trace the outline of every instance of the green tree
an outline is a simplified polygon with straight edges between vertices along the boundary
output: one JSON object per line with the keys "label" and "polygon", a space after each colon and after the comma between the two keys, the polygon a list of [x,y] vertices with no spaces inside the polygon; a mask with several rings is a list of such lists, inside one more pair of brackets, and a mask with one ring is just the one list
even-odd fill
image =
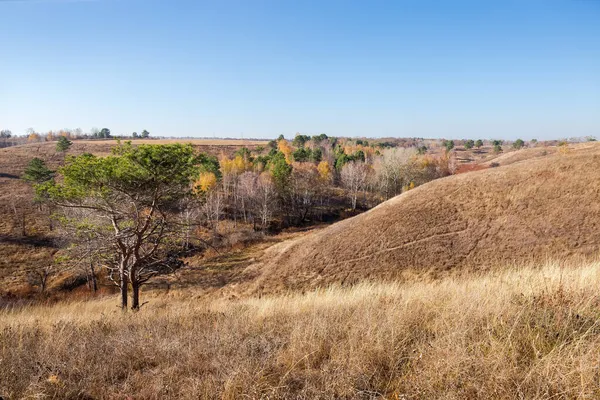
{"label": "green tree", "polygon": [[129,286],[132,292],[131,309],[140,309],[139,295],[140,287],[155,275],[170,272],[182,264],[173,252],[181,226],[177,219],[185,198],[192,195],[192,182],[198,175],[200,162],[191,145],[176,144],[168,145],[145,145],[134,147],[129,142],[114,149],[112,156],[98,157],[88,154],[68,158],[65,165],[58,170],[62,178],[58,183],[52,180],[35,186],[38,196],[58,207],[63,214],[60,222],[78,233],[74,235],[93,239],[104,259],[109,278],[120,287],[122,309],[127,309]]}
{"label": "green tree", "polygon": [[299,147],[304,147],[304,146],[306,142],[310,141],[310,137],[306,135],[298,134],[296,134],[292,143],[294,146]]}
{"label": "green tree", "polygon": [[12,132],[9,130],[5,129],[0,131],[0,138],[4,138],[6,139],[11,137],[12,136]]}
{"label": "green tree", "polygon": [[284,153],[277,151],[271,158],[269,165],[269,170],[272,177],[275,185],[279,193],[282,195],[286,192],[289,186],[289,182],[291,175],[293,169],[291,165],[287,163]]}
{"label": "green tree", "polygon": [[495,144],[493,150],[495,154],[498,154],[502,152],[503,150],[500,144]]}
{"label": "green tree", "polygon": [[312,155],[312,151],[309,149],[302,147],[300,147],[292,153],[292,154],[294,161],[299,162],[304,162],[309,161]]}
{"label": "green tree", "polygon": [[321,148],[315,148],[317,149],[313,149],[310,155],[310,161],[314,162],[315,163],[319,163],[322,159],[322,152]]}
{"label": "green tree", "polygon": [[241,147],[241,148],[237,150],[234,154],[236,156],[241,156],[244,160],[251,161],[252,161],[251,151],[246,147]]}
{"label": "green tree", "polygon": [[474,140],[470,140],[472,139],[468,140],[467,140],[464,145],[465,149],[472,149],[475,145],[475,144]]}
{"label": "green tree", "polygon": [[150,134],[147,130],[143,130],[141,134],[141,137],[143,138],[147,138],[151,135]]}
{"label": "green tree", "polygon": [[133,138],[135,139],[139,137],[138,133],[137,132],[133,132],[132,137]]}
{"label": "green tree", "polygon": [[479,148],[478,149],[482,147],[483,145],[483,141],[480,139],[478,139],[475,143],[475,147]]}
{"label": "green tree", "polygon": [[513,144],[513,148],[518,149],[519,149],[523,148],[525,144],[523,140],[519,138]]}
{"label": "green tree", "polygon": [[65,152],[71,147],[72,143],[70,140],[69,140],[64,136],[60,136],[58,139],[56,146],[56,150],[60,152]]}
{"label": "green tree", "polygon": [[101,138],[109,138],[111,137],[111,133],[110,129],[106,128],[102,128],[100,132],[98,133],[98,137]]}
{"label": "green tree", "polygon": [[365,162],[365,155],[363,151],[362,150],[358,150],[352,155],[351,159],[354,161],[358,161]]}
{"label": "green tree", "polygon": [[447,152],[451,151],[455,146],[455,144],[453,140],[444,140],[442,143],[444,147],[445,147]]}
{"label": "green tree", "polygon": [[48,181],[52,179],[54,172],[48,169],[44,161],[39,158],[33,158],[25,169],[22,178],[27,181],[32,183],[39,184]]}
{"label": "green tree", "polygon": [[417,154],[422,155],[426,154],[428,148],[424,145],[417,147]]}

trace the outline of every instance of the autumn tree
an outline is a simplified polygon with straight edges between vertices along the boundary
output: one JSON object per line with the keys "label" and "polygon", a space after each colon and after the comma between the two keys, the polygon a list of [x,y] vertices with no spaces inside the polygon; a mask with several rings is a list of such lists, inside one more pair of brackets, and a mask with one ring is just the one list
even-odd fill
{"label": "autumn tree", "polygon": [[[107,255],[106,266],[110,279],[120,287],[122,309],[127,309],[128,303],[129,285],[132,292],[132,309],[136,310],[140,308],[139,294],[141,286],[155,275],[169,272],[181,265],[173,250],[180,234],[176,211],[181,207],[181,201],[192,194],[192,182],[198,173],[199,161],[191,145],[174,144],[170,145],[145,145],[134,147],[128,143],[114,149],[113,154],[103,158],[88,154],[68,158],[65,165],[58,171],[62,179],[58,182],[50,181],[36,186],[37,194],[62,210],[61,223],[72,227],[101,244],[103,253]],[[69,210],[84,212],[84,216],[73,216]]]}
{"label": "autumn tree", "polygon": [[351,202],[351,206],[354,211],[356,208],[358,195],[365,187],[367,180],[369,166],[363,162],[354,161],[356,162],[351,162],[344,165],[341,172],[341,176],[342,184],[346,189]]}
{"label": "autumn tree", "polygon": [[40,142],[41,138],[40,134],[36,133],[37,132],[33,132],[29,134],[28,135],[27,141],[30,143]]}
{"label": "autumn tree", "polygon": [[293,150],[286,140],[281,138],[278,142],[278,149],[285,157],[286,162],[289,164],[293,163],[292,162],[292,156]]}
{"label": "autumn tree", "polygon": [[296,163],[293,168],[289,180],[289,187],[285,198],[288,211],[292,214],[297,224],[301,224],[310,216],[313,209],[318,203],[321,192],[319,182],[319,174],[315,165],[310,163]]}

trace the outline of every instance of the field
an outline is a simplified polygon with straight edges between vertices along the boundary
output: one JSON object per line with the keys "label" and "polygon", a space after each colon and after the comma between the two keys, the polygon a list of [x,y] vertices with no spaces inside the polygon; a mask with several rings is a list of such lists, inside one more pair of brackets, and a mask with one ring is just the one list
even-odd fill
{"label": "field", "polygon": [[[184,143],[189,143],[195,146],[243,146],[266,145],[268,141],[266,140],[227,139],[191,138],[187,139],[124,139],[122,141],[131,140],[133,144],[161,144]],[[106,140],[80,140],[76,142],[91,145],[102,145],[106,143]]]}
{"label": "field", "polygon": [[[478,150],[454,149],[456,160],[464,169],[413,188],[365,212],[349,212],[345,220],[288,228],[273,235],[253,230],[251,223],[229,219],[220,221],[219,239],[228,245],[188,254],[177,274],[156,276],[142,289],[143,306],[137,312],[123,312],[117,307],[119,300],[108,285],[93,295],[83,283],[70,283],[70,276],[55,277],[50,292],[37,296],[25,273],[30,269],[49,264],[64,244],[55,238],[49,211],[33,201],[32,187],[19,178],[31,157],[42,157],[53,170],[65,161],[52,142],[0,149],[0,214],[8,217],[0,221],[0,342],[0,397],[4,399],[38,398],[75,399],[332,399],[503,399],[600,398],[600,294],[600,264],[598,251],[600,241],[600,145],[593,143],[535,147],[495,155],[489,146]],[[68,154],[108,155],[116,142],[75,141]],[[192,141],[197,151],[231,156],[241,145],[234,141]],[[443,157],[444,149],[432,146],[428,154]],[[334,196],[345,197],[344,188],[335,186]],[[243,143],[253,150],[260,143]]]}
{"label": "field", "polygon": [[171,398],[194,399],[284,398],[409,399],[597,398],[600,394],[599,367],[600,263],[553,263],[507,267],[503,270],[485,274],[473,273],[457,278],[385,284],[365,284],[276,297],[248,298],[243,300],[199,299],[189,292],[145,293],[150,302],[140,313],[123,314],[115,308],[116,298],[7,310],[0,313],[0,393],[8,398],[147,399]]}

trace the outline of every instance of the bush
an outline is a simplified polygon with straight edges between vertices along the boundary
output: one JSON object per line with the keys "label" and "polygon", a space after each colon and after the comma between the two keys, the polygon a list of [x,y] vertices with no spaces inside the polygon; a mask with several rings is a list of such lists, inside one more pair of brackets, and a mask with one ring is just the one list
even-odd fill
{"label": "bush", "polygon": [[65,152],[71,147],[72,143],[70,140],[69,140],[64,136],[60,136],[56,145],[56,150],[60,152]]}
{"label": "bush", "polygon": [[519,149],[523,148],[525,144],[523,140],[521,139],[517,139],[513,144],[513,148],[518,149]]}

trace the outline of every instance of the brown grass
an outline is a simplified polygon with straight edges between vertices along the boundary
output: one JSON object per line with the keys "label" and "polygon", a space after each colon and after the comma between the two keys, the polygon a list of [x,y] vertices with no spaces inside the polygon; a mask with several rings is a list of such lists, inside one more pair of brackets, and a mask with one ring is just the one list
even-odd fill
{"label": "brown grass", "polygon": [[[266,145],[269,140],[257,140],[235,139],[216,139],[200,138],[198,139],[124,139],[122,141],[131,140],[133,144],[162,144],[185,143],[190,143],[195,146],[238,146]],[[81,143],[97,145],[105,144],[108,141],[88,140],[81,140],[77,143]]]}
{"label": "brown grass", "polygon": [[0,312],[0,394],[6,398],[61,398],[113,399],[206,398],[364,399],[381,397],[390,399],[561,398],[598,398],[600,394],[598,371],[600,364],[600,262],[575,265],[549,263],[542,267],[507,268],[503,271],[427,282],[376,284],[362,284],[349,288],[332,288],[311,293],[233,301],[225,300],[198,300],[187,292],[145,293],[150,302],[140,313],[121,314],[114,298]]}
{"label": "brown grass", "polygon": [[252,293],[277,293],[289,290],[307,290],[336,283],[349,284],[365,280],[393,280],[404,279],[413,272],[438,276],[458,269],[488,269],[517,261],[525,262],[545,257],[595,257],[600,245],[600,144],[575,145],[571,150],[502,166],[438,179],[396,197],[364,213],[298,239],[274,246],[248,271],[261,277],[248,289]]}

